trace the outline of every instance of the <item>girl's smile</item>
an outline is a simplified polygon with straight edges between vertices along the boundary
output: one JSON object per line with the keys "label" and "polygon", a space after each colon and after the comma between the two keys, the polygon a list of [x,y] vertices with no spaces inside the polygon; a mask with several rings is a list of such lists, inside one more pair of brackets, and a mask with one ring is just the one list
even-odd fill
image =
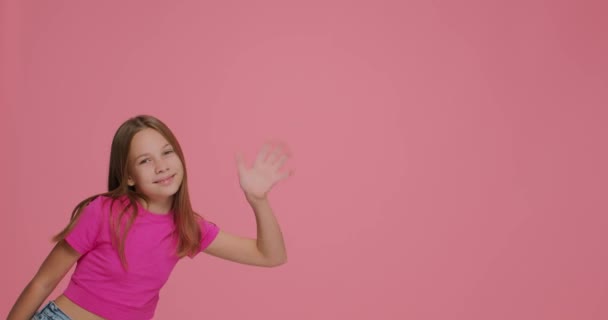
{"label": "girl's smile", "polygon": [[174,181],[175,174],[172,175],[166,178],[155,181],[154,183],[156,183],[164,186],[169,185]]}

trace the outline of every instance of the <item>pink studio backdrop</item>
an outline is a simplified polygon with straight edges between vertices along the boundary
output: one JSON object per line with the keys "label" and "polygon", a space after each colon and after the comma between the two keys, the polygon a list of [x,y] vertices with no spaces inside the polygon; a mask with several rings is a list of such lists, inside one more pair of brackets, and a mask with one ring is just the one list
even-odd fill
{"label": "pink studio backdrop", "polygon": [[[263,269],[239,265],[202,255],[179,263],[162,293],[156,319],[608,319],[608,224],[606,195],[608,71],[607,5],[605,1],[230,1],[217,2],[37,1],[4,0],[0,8],[2,169],[0,237],[4,254],[0,279],[0,317],[4,317],[52,247],[49,238],[64,226],[74,205],[88,195],[104,191],[111,138],[119,123],[140,112],[158,116],[173,129],[185,149],[195,209],[227,231],[254,236],[256,223],[238,187],[233,160],[234,151],[242,149],[250,159],[265,139],[281,139],[290,143],[296,175],[272,191],[271,200],[283,228],[289,251],[289,263],[277,269]],[[49,298],[55,298],[67,286],[68,275]]]}

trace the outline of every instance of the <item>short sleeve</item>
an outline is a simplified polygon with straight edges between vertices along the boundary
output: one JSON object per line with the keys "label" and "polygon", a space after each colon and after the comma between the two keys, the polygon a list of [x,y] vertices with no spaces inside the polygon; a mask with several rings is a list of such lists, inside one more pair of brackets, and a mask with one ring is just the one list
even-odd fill
{"label": "short sleeve", "polygon": [[202,251],[206,249],[213,241],[216,237],[219,232],[219,227],[215,224],[206,220],[202,219],[199,222],[199,223],[201,230],[201,242],[200,251]]}
{"label": "short sleeve", "polygon": [[66,242],[81,254],[85,254],[95,247],[100,232],[103,212],[102,213],[101,197],[98,197],[83,208],[76,222],[76,224],[70,232],[65,238]]}

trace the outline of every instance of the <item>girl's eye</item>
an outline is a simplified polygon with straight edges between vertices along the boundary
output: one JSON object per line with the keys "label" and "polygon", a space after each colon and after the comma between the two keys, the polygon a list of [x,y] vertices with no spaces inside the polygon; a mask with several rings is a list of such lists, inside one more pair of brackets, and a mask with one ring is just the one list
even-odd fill
{"label": "girl's eye", "polygon": [[168,154],[175,152],[172,150],[168,150],[164,152],[165,155]]}
{"label": "girl's eye", "polygon": [[142,162],[141,160],[139,164],[143,164],[149,161],[151,159],[143,159]]}

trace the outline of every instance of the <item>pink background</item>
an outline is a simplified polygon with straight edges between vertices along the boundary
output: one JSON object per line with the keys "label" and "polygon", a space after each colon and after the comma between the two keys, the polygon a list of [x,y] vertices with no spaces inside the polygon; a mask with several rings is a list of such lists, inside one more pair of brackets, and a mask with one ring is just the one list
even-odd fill
{"label": "pink background", "polygon": [[[608,85],[608,5],[603,1],[210,1],[3,1],[0,8],[2,168],[0,241],[4,252],[0,277],[0,317],[4,317],[52,247],[49,238],[67,224],[70,211],[79,200],[105,189],[111,136],[121,122],[138,113],[156,114],[174,130],[186,152],[194,208],[229,232],[255,235],[254,218],[238,187],[233,160],[234,151],[242,149],[250,158],[265,139],[283,139],[291,145],[296,176],[272,190],[271,199],[285,233],[290,261],[276,270],[248,267],[205,256],[180,262],[162,293],[156,319],[560,319],[608,319],[607,119]],[[60,294],[68,282],[67,276],[50,298]]]}

